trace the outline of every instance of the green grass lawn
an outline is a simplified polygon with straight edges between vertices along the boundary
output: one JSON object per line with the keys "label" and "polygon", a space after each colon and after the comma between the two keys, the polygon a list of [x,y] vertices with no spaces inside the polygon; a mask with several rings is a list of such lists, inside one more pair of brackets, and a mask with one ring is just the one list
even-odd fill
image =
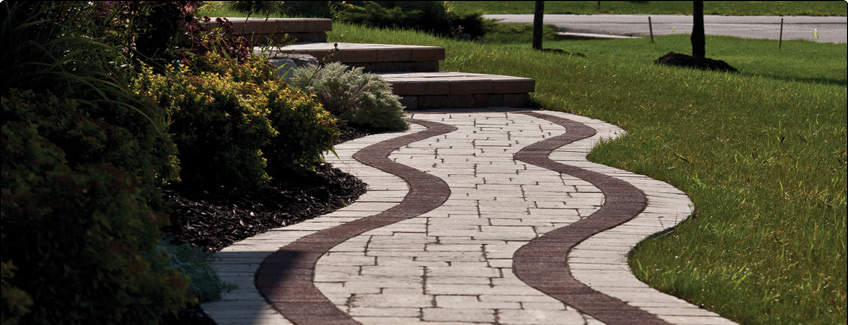
{"label": "green grass lawn", "polygon": [[707,36],[707,56],[724,60],[742,71],[737,74],[706,72],[652,65],[650,61],[669,51],[690,52],[687,36],[658,37],[655,45],[646,40],[550,41],[544,45],[586,54],[587,58],[532,51],[527,44],[483,44],[442,39],[410,31],[380,30],[336,23],[329,38],[333,41],[431,45],[446,46],[447,55],[442,70],[515,75],[537,79],[536,99],[546,109],[565,111],[597,118],[622,126],[630,133],[616,141],[603,143],[590,156],[591,160],[664,180],[685,191],[697,206],[693,217],[668,233],[641,243],[630,260],[636,275],[653,286],[743,323],[844,323],[846,318],[846,131],[846,49],[844,44],[819,44],[801,41],[784,42],[783,50],[777,50],[777,42]]}
{"label": "green grass lawn", "polygon": [[[808,41],[784,41],[780,50],[775,41],[715,36],[707,36],[706,46],[707,57],[726,61],[732,66],[737,67],[742,75],[777,79],[841,85],[846,86],[845,61],[832,58],[845,58],[845,46],[836,44],[829,46],[810,46]],[[645,65],[671,51],[691,55],[691,43],[689,34],[682,34],[656,38],[653,44],[646,38],[611,40],[557,40],[555,36],[555,26],[546,25],[543,48],[562,49],[569,52],[584,54],[590,62],[599,60],[638,65]],[[513,48],[531,48],[532,25],[496,23],[488,26],[497,29],[486,37],[486,42]],[[819,57],[832,59],[811,60]]]}
{"label": "green grass lawn", "polygon": [[[848,8],[844,1],[704,1],[704,14],[713,15],[785,15],[844,16],[848,15]],[[669,14],[692,15],[692,1],[545,1],[545,14]],[[450,7],[459,12],[475,12],[480,11],[486,14],[532,14],[534,10],[534,1],[448,1]]]}

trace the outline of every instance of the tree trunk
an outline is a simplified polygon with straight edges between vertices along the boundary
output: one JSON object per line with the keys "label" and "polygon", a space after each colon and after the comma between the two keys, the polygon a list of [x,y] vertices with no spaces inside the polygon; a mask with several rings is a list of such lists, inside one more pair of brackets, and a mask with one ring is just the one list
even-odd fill
{"label": "tree trunk", "polygon": [[535,1],[535,6],[533,26],[533,49],[542,50],[542,39],[543,21],[544,1]]}
{"label": "tree trunk", "polygon": [[703,60],[705,57],[705,43],[704,24],[703,5],[703,1],[699,0],[695,0],[693,3],[693,28],[691,36],[691,40],[693,57],[697,60]]}

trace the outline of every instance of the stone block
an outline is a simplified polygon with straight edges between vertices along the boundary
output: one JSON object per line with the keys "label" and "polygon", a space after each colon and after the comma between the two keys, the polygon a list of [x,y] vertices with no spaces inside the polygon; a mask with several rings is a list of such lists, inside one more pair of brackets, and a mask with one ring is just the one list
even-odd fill
{"label": "stone block", "polygon": [[491,80],[467,80],[455,79],[450,81],[450,94],[456,95],[465,94],[473,94],[492,93],[492,84]]}
{"label": "stone block", "polygon": [[508,79],[497,79],[493,80],[493,93],[522,93],[533,92],[535,89],[535,80],[527,78],[512,78]]}
{"label": "stone block", "polygon": [[408,48],[387,48],[383,49],[377,49],[377,62],[388,62],[407,61],[411,61],[411,50]]}
{"label": "stone block", "polygon": [[445,59],[445,49],[442,47],[422,47],[420,48],[414,48],[411,53],[411,61],[436,61]]}
{"label": "stone block", "polygon": [[448,95],[447,98],[447,107],[458,108],[471,108],[475,107],[474,95]]}
{"label": "stone block", "polygon": [[498,107],[503,105],[503,94],[474,94],[474,107],[482,108],[485,107]]}
{"label": "stone block", "polygon": [[363,62],[376,62],[377,58],[377,52],[372,49],[348,49],[340,51],[339,55],[341,56],[341,61],[346,63]]}
{"label": "stone block", "polygon": [[418,109],[427,109],[442,108],[447,107],[447,96],[441,95],[428,95],[424,96],[418,96]]}
{"label": "stone block", "polygon": [[405,108],[407,110],[417,110],[418,108],[418,96],[404,96],[400,98],[401,105],[402,104]]}
{"label": "stone block", "polygon": [[529,94],[503,94],[503,106],[510,107],[527,107],[531,105]]}
{"label": "stone block", "polygon": [[431,61],[417,61],[414,65],[410,71],[417,72],[439,72],[439,63],[436,59]]}
{"label": "stone block", "polygon": [[451,84],[443,82],[436,82],[423,80],[407,81],[406,84],[406,88],[404,93],[395,93],[401,95],[407,94],[412,95],[445,95],[450,94]]}
{"label": "stone block", "polygon": [[305,18],[306,25],[306,29],[311,32],[323,32],[332,31],[332,22],[330,19],[322,18]]}

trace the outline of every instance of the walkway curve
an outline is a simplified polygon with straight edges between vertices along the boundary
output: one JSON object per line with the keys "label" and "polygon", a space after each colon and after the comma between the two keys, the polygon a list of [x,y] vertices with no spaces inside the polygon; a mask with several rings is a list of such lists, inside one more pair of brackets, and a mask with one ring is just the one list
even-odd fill
{"label": "walkway curve", "polygon": [[450,196],[450,189],[444,181],[436,177],[390,160],[387,155],[405,145],[455,130],[456,128],[438,123],[410,119],[410,122],[426,126],[427,130],[381,142],[363,149],[352,156],[358,161],[376,168],[384,172],[399,176],[407,182],[410,188],[409,193],[399,204],[378,214],[326,229],[304,237],[280,249],[264,260],[256,273],[256,285],[268,301],[287,318],[295,323],[306,324],[359,324],[347,314],[336,308],[315,286],[313,282],[315,266],[319,258],[333,247],[359,234],[423,214],[441,205]]}
{"label": "walkway curve", "polygon": [[608,324],[667,324],[656,316],[592,289],[574,278],[569,271],[565,261],[568,254],[577,244],[594,235],[629,221],[645,209],[646,199],[639,189],[628,183],[609,176],[554,161],[548,157],[554,150],[569,144],[595,135],[596,131],[590,127],[567,119],[530,112],[525,114],[543,119],[565,127],[567,131],[561,135],[543,140],[527,147],[515,154],[517,160],[586,180],[600,189],[605,197],[605,201],[599,210],[585,218],[570,225],[549,232],[531,241],[516,252],[513,258],[513,270],[520,279],[529,285]]}
{"label": "walkway curve", "polygon": [[[218,301],[201,305],[218,324],[292,324],[409,323],[574,324],[615,323],[622,309],[630,316],[630,323],[663,322],[679,324],[726,324],[732,322],[640,283],[631,273],[625,258],[638,241],[681,222],[692,212],[691,203],[682,192],[665,183],[643,176],[586,161],[585,156],[603,138],[613,138],[624,133],[619,127],[597,120],[560,112],[491,108],[410,112],[415,123],[409,131],[368,136],[337,146],[338,157],[327,157],[328,162],[368,182],[370,190],[351,205],[324,216],[260,234],[237,243],[216,254],[221,260],[212,264],[223,280],[239,286]],[[567,256],[561,252],[535,256],[559,260],[573,278],[565,290],[551,288],[549,280],[536,290],[516,276],[534,260],[516,252],[532,241],[542,243],[561,228],[590,222],[607,205],[619,200],[594,185],[573,176],[515,159],[548,160],[580,170],[609,176],[606,182],[644,194],[641,200],[624,200],[641,206],[634,219],[573,244]],[[561,301],[562,293],[577,287],[612,303],[613,309],[598,308],[589,302]],[[553,143],[558,136],[576,140],[565,145]],[[517,152],[545,152],[535,158]],[[409,199],[418,195],[426,198],[414,204]],[[406,180],[393,173],[413,173]],[[564,126],[551,121],[572,120]],[[416,209],[425,212],[413,218]],[[417,190],[415,183],[428,184]]]}

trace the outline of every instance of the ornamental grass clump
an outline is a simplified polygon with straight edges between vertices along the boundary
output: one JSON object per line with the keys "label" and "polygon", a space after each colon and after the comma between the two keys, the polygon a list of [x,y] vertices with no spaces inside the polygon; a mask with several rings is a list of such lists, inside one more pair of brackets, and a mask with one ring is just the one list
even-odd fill
{"label": "ornamental grass clump", "polygon": [[363,69],[358,67],[352,68],[337,62],[319,67],[315,65],[309,65],[293,70],[290,82],[295,86],[314,94],[326,109],[351,125],[365,127],[380,130],[395,131],[408,129],[408,124],[403,115],[403,107],[399,101],[399,97],[392,93],[390,85],[375,74],[363,73]]}

